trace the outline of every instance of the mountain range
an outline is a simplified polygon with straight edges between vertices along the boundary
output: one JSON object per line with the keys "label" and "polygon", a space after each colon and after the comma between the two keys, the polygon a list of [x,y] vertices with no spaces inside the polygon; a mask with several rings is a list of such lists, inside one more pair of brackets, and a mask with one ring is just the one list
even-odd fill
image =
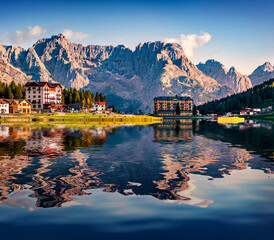
{"label": "mountain range", "polygon": [[70,87],[80,89],[88,89],[94,92],[99,91],[107,95],[109,102],[124,111],[136,111],[140,109],[146,112],[153,112],[153,98],[160,95],[172,95],[191,96],[197,105],[213,99],[224,97],[230,94],[247,90],[254,85],[266,80],[274,74],[273,67],[269,62],[259,67],[248,77],[239,73],[233,67],[228,70],[220,63],[214,60],[208,60],[205,64],[200,63],[196,66],[187,58],[181,46],[175,43],[167,43],[158,41],[139,44],[134,51],[122,45],[115,46],[106,46],[92,45],[86,46],[69,42],[64,35],[60,34],[44,39],[38,40],[28,51],[20,47],[0,45],[0,81],[9,82],[13,80],[23,83],[29,80],[59,82],[65,87]]}

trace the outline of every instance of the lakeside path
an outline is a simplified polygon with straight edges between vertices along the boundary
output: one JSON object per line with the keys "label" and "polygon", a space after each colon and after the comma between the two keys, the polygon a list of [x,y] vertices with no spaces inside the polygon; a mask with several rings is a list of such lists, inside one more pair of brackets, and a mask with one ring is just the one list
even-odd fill
{"label": "lakeside path", "polygon": [[159,117],[150,116],[144,115],[128,115],[114,114],[110,115],[102,114],[80,113],[45,113],[41,114],[37,113],[31,114],[20,114],[2,115],[0,119],[0,123],[12,123],[29,124],[33,123],[38,124],[52,123],[61,124],[94,124],[98,125],[98,124],[102,125],[119,124],[132,124],[136,125],[137,124],[142,125],[153,124],[162,122],[163,118]]}

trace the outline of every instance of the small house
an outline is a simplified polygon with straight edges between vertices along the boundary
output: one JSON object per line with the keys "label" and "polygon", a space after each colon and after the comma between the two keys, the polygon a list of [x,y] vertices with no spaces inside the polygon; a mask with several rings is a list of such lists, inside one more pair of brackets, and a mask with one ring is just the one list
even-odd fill
{"label": "small house", "polygon": [[83,108],[83,103],[81,102],[77,102],[79,103],[74,103],[70,105],[70,109],[74,111],[81,111]]}
{"label": "small house", "polygon": [[254,113],[252,108],[244,108],[246,109],[243,109],[240,111],[240,115],[253,115]]}
{"label": "small house", "polygon": [[94,102],[93,105],[93,111],[105,111],[106,109],[106,102]]}
{"label": "small house", "polygon": [[31,103],[26,99],[15,99],[11,101],[9,107],[9,112],[12,113],[31,113]]}
{"label": "small house", "polygon": [[0,114],[9,114],[9,101],[8,101],[5,99],[0,99]]}

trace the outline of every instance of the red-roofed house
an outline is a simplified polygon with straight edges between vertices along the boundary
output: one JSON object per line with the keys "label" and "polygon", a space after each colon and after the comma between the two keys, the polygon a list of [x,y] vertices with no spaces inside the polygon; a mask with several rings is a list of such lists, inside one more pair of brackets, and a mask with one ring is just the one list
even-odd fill
{"label": "red-roofed house", "polygon": [[105,111],[106,109],[106,102],[94,102],[93,105],[93,111]]}

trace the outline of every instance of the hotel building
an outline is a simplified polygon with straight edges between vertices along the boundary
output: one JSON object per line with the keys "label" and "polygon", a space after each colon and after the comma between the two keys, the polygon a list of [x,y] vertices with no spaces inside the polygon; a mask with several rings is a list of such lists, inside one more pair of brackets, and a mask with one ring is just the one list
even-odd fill
{"label": "hotel building", "polygon": [[174,96],[176,97],[168,96],[164,96],[162,97],[155,97],[154,100],[154,114],[160,116],[173,116],[177,115],[176,112],[177,107],[179,104],[180,111],[180,115],[183,116],[192,116],[193,112],[192,113],[193,107],[193,100],[189,97],[182,97]]}
{"label": "hotel building", "polygon": [[54,109],[54,110],[63,108],[62,107],[62,87],[60,84],[56,84],[45,82],[28,82],[25,84],[26,90],[26,99],[31,103],[33,111],[34,110],[50,110]]}

